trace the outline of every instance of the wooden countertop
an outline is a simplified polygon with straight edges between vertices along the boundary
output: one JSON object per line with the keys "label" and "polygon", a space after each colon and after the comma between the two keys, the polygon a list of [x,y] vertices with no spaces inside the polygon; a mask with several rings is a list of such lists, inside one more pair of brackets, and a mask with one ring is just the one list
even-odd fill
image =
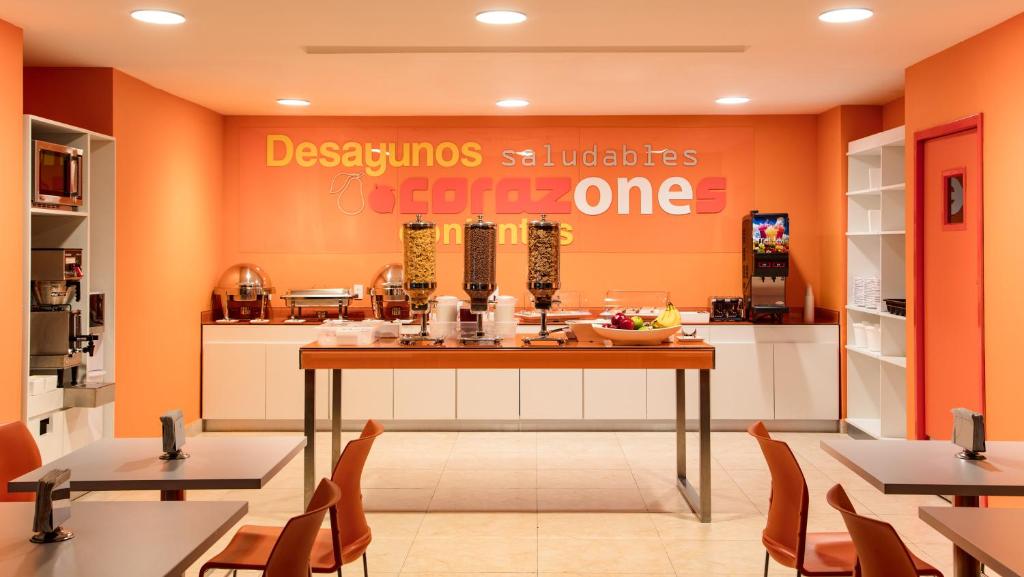
{"label": "wooden countertop", "polygon": [[64,526],[75,535],[73,539],[60,543],[36,544],[30,542],[34,503],[0,503],[0,577],[24,577],[29,575],[43,577],[152,577],[179,576],[234,526],[248,511],[248,503],[230,501],[208,502],[74,502],[71,506],[71,516]]}
{"label": "wooden countertop", "polygon": [[527,345],[520,336],[503,342],[499,346],[481,345],[464,345],[455,340],[449,340],[442,346],[435,346],[428,343],[406,346],[394,340],[381,341],[365,346],[322,346],[316,343],[311,343],[300,348],[300,369],[368,368],[624,368],[713,369],[715,362],[715,348],[702,341],[675,342],[651,346],[614,346],[607,342],[589,342],[569,341],[560,346],[554,343],[544,342]]}

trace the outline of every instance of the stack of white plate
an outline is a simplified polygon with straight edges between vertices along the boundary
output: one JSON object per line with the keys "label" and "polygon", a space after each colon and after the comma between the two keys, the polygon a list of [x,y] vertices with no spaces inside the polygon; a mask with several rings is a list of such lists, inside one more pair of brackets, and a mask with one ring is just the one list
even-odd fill
{"label": "stack of white plate", "polygon": [[854,278],[854,306],[875,310],[879,309],[880,303],[880,279],[876,276],[859,276]]}

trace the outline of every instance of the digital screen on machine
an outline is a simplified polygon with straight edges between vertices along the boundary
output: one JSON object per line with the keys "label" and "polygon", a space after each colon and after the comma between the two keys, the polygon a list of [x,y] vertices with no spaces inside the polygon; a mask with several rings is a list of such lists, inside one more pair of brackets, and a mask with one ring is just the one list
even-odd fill
{"label": "digital screen on machine", "polygon": [[787,254],[789,250],[789,227],[788,216],[782,215],[754,215],[752,222],[753,247],[756,254]]}

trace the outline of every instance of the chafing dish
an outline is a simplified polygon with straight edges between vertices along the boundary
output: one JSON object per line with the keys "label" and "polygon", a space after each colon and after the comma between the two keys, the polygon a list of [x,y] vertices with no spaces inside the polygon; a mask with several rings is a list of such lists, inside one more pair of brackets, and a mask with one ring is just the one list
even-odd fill
{"label": "chafing dish", "polygon": [[215,309],[219,307],[222,317],[215,322],[230,323],[237,322],[238,318],[232,318],[231,314],[235,313],[239,318],[246,318],[255,323],[268,322],[267,315],[270,300],[275,290],[268,274],[260,267],[253,264],[244,263],[235,265],[226,270],[213,292],[215,299]]}
{"label": "chafing dish", "polygon": [[290,317],[284,322],[293,323],[301,323],[306,321],[302,318],[302,308],[307,307],[321,308],[336,307],[338,311],[338,318],[344,320],[351,300],[358,298],[350,288],[326,288],[324,289],[311,289],[291,290],[280,297],[290,306]]}

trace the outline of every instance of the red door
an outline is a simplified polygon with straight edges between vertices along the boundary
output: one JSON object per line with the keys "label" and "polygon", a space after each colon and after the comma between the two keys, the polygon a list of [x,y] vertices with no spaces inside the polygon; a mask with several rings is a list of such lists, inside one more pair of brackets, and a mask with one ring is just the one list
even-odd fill
{"label": "red door", "polygon": [[919,179],[924,185],[919,191],[923,203],[922,221],[917,222],[923,235],[923,275],[918,274],[919,295],[923,296],[923,318],[917,318],[923,329],[924,434],[931,439],[950,439],[952,430],[951,409],[959,406],[982,412],[984,408],[983,290],[981,128],[977,125],[919,142]]}

